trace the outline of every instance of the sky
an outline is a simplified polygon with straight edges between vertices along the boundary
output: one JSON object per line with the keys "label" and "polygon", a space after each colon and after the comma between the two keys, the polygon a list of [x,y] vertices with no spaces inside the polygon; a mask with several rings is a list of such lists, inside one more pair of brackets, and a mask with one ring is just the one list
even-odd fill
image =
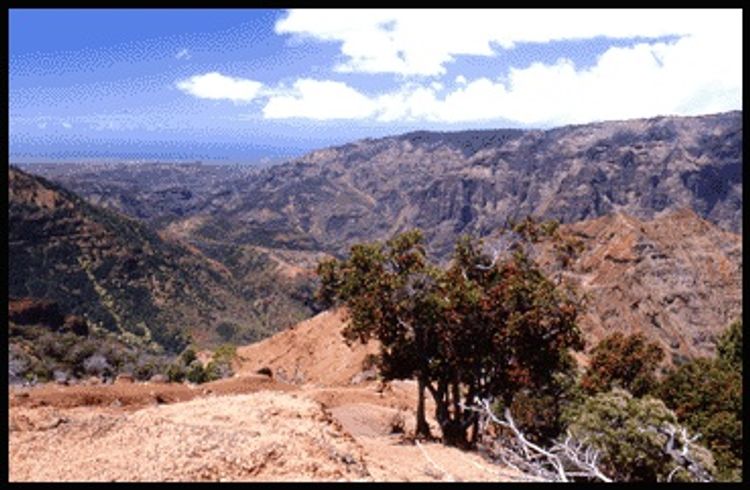
{"label": "sky", "polygon": [[11,161],[170,160],[266,163],[297,156],[316,148],[416,130],[447,131],[484,128],[547,128],[564,125],[665,115],[696,115],[742,109],[742,17],[740,9],[706,10],[504,10],[396,10],[130,9],[11,9],[9,24],[9,136]]}

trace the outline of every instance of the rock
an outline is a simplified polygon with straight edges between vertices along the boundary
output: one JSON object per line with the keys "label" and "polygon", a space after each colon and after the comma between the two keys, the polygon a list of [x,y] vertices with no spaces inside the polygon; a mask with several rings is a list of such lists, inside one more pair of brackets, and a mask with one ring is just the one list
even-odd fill
{"label": "rock", "polygon": [[53,378],[55,382],[56,383],[60,385],[68,385],[69,383],[69,378],[70,380],[68,373],[67,373],[63,371],[55,370],[53,373]]}
{"label": "rock", "polygon": [[116,383],[120,384],[121,383],[133,383],[134,381],[134,377],[130,374],[126,373],[122,373],[117,376],[115,382]]}
{"label": "rock", "polygon": [[[567,240],[580,241],[582,248],[565,273],[565,277],[588,295],[586,314],[580,317],[579,324],[589,346],[593,346],[607,334],[617,331],[627,334],[641,331],[660,344],[667,355],[667,362],[675,363],[678,358],[709,357],[715,355],[713,339],[723,331],[731,320],[740,316],[742,311],[742,237],[722,230],[688,209],[667,212],[654,220],[644,220],[622,213],[560,226],[559,233]],[[558,274],[554,250],[547,244],[539,247],[541,268],[550,276]]]}
{"label": "rock", "polygon": [[169,381],[168,377],[166,375],[162,374],[159,373],[152,376],[149,380],[152,383],[168,383]]}
{"label": "rock", "polygon": [[270,377],[273,377],[273,373],[271,369],[268,367],[264,367],[259,369],[255,372],[258,374],[263,375]]}
{"label": "rock", "polygon": [[354,376],[353,376],[350,382],[352,384],[359,384],[367,381],[371,381],[377,379],[377,371],[373,368],[359,372]]}
{"label": "rock", "polygon": [[102,384],[102,380],[98,377],[96,376],[93,376],[89,377],[86,383],[86,384],[91,385],[98,385]]}

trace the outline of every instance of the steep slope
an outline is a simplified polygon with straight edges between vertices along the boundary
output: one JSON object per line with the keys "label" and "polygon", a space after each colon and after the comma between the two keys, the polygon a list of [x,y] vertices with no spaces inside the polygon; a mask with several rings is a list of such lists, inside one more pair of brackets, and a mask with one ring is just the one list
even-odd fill
{"label": "steep slope", "polygon": [[[43,179],[9,167],[9,295],[19,297],[43,298],[56,301],[63,312],[83,316],[94,326],[119,333],[132,341],[154,341],[168,349],[180,349],[185,343],[186,333],[199,343],[215,343],[221,340],[221,325],[230,325],[226,340],[251,341],[262,337],[285,325],[281,318],[270,318],[252,304],[252,291],[247,291],[224,269],[179,243],[163,239],[143,224],[113,212],[93,206],[72,193]],[[293,323],[305,315],[294,316],[305,308],[298,306],[298,310],[289,307],[287,323]],[[274,268],[269,261],[258,265],[258,270],[268,269],[269,274]],[[268,296],[263,301],[274,302],[273,296]]]}
{"label": "steep slope", "polygon": [[548,130],[481,130],[440,133],[423,131],[377,139],[369,139],[313,152],[287,163],[255,171],[243,167],[174,164],[33,166],[34,170],[55,179],[91,200],[156,225],[184,231],[199,245],[206,239],[239,245],[254,245],[276,249],[307,250],[344,254],[353,242],[385,238],[410,227],[422,227],[435,251],[445,257],[459,233],[488,234],[507,220],[531,214],[568,223],[621,211],[646,220],[663,211],[687,207],[726,231],[742,231],[742,115],[741,111],[694,117],[664,117],[569,126]]}
{"label": "steep slope", "polygon": [[[606,334],[615,331],[628,333],[643,332],[660,343],[673,362],[689,357],[714,355],[714,338],[742,313],[742,236],[724,231],[697,216],[693,211],[685,209],[667,213],[648,222],[620,213],[561,227],[563,235],[583,243],[584,249],[572,266],[572,273],[567,275],[588,295],[588,312],[580,321],[590,347]],[[554,275],[553,268],[549,266],[551,255],[547,248],[540,259]]]}
{"label": "steep slope", "polygon": [[366,345],[355,343],[347,345],[341,335],[341,330],[345,324],[346,311],[340,308],[323,312],[293,327],[260,342],[238,348],[236,371],[241,374],[251,374],[262,368],[269,368],[275,377],[298,383],[310,382],[321,385],[348,385],[353,377],[362,372],[367,355],[377,353],[377,345],[374,341]]}
{"label": "steep slope", "polygon": [[651,218],[663,211],[686,207],[728,231],[742,232],[742,120],[740,112],[698,117],[669,117],[571,126],[545,131],[485,131],[454,133],[415,133],[375,140],[367,140],[314,152],[297,160],[267,169],[246,180],[244,192],[214,208],[197,213],[200,222],[193,230],[194,235],[279,248],[308,249],[342,253],[354,242],[388,238],[394,233],[415,226],[424,230],[433,249],[445,257],[459,234],[469,232],[484,235],[501,226],[507,218],[519,218],[531,214],[568,223],[623,211],[640,218]]}

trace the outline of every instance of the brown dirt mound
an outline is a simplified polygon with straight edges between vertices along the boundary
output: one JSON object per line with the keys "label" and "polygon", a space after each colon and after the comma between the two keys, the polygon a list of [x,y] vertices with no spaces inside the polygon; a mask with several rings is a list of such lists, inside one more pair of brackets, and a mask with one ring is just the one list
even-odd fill
{"label": "brown dirt mound", "polygon": [[377,353],[377,345],[374,341],[364,345],[357,343],[348,346],[341,335],[341,330],[345,324],[345,310],[340,308],[321,313],[316,316],[261,342],[238,348],[235,370],[239,373],[253,373],[264,367],[270,368],[275,378],[297,384],[312,383],[323,385],[348,385],[352,377],[362,371],[362,365],[366,355]]}
{"label": "brown dirt mound", "polygon": [[115,413],[99,410],[69,409],[61,415],[50,412],[50,408],[17,410],[11,418],[10,449],[10,481],[183,481],[350,480],[369,479],[370,475],[363,463],[360,447],[314,402],[292,394],[267,392],[253,394],[203,398],[181,403],[145,408],[133,413]]}

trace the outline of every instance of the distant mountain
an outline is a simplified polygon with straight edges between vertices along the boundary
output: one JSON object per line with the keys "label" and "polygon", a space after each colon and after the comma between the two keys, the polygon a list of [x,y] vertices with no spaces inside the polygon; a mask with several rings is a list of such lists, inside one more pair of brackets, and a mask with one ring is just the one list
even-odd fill
{"label": "distant mountain", "polygon": [[241,174],[218,167],[208,170],[199,166],[119,167],[112,171],[72,169],[63,173],[53,168],[43,170],[93,202],[100,203],[161,226],[184,231],[197,240],[205,239],[275,248],[345,253],[350,245],[363,240],[384,239],[413,226],[423,229],[433,250],[444,257],[449,253],[457,236],[463,233],[487,234],[512,219],[531,214],[570,223],[621,211],[646,220],[673,209],[689,208],[726,231],[742,232],[742,115],[741,111],[695,117],[664,117],[569,126],[548,130],[482,130],[447,133],[417,132],[391,137],[363,140],[345,145],[316,151],[287,163]]}
{"label": "distant mountain", "polygon": [[90,203],[115,210],[158,227],[197,213],[204,212],[211,209],[211,201],[216,193],[219,202],[226,200],[228,190],[239,187],[244,178],[258,173],[260,169],[251,165],[184,163],[56,163],[19,165],[26,171],[50,179],[86,198]]}
{"label": "distant mountain", "polygon": [[530,214],[569,223],[622,211],[641,218],[651,218],[665,211],[687,207],[727,231],[742,232],[742,120],[740,112],[684,118],[672,117],[572,126],[546,131],[479,131],[455,133],[413,133],[396,137],[364,141],[314,152],[296,161],[267,169],[251,179],[240,198],[207,213],[204,226],[196,228],[196,234],[228,236],[237,243],[263,239],[280,247],[296,245],[342,253],[354,242],[384,238],[415,225],[425,231],[431,245],[440,255],[449,253],[458,234],[469,233],[484,235],[501,226],[507,218],[515,219]]}
{"label": "distant mountain", "polygon": [[507,218],[519,218],[529,214],[570,223],[620,211],[646,220],[672,209],[689,208],[726,231],[742,232],[742,115],[740,111],[696,117],[663,117],[570,126],[544,131],[501,130],[469,131],[450,133],[418,132],[392,137],[365,140],[313,152],[293,161],[256,171],[197,165],[122,166],[108,170],[71,166],[64,172],[51,166],[43,171],[91,200],[160,226],[188,230],[194,237],[275,248],[311,250],[340,254],[357,241],[385,238],[410,227],[423,228],[433,249],[445,257],[459,234],[470,232],[484,235],[501,226]]}
{"label": "distant mountain", "polygon": [[275,271],[279,268],[267,255],[246,252],[236,259],[245,265],[244,277],[238,277],[190,246],[161,236],[143,224],[113,211],[94,206],[60,186],[11,166],[9,170],[9,295],[55,301],[63,312],[85,317],[91,325],[118,333],[134,342],[156,342],[168,350],[179,350],[185,345],[187,334],[200,344],[214,344],[224,341],[251,341],[265,336],[312,313],[307,305],[290,297],[286,289],[294,290],[296,283]]}
{"label": "distant mountain", "polygon": [[[645,221],[620,213],[563,226],[560,230],[563,236],[582,243],[583,250],[566,275],[587,295],[587,313],[579,320],[590,348],[607,334],[616,331],[627,333],[643,332],[660,343],[672,362],[680,362],[683,358],[714,355],[714,342],[719,334],[742,313],[742,239],[740,235],[724,231],[687,209],[666,213],[653,220]],[[555,275],[549,247],[540,255],[540,260],[551,274]]]}

